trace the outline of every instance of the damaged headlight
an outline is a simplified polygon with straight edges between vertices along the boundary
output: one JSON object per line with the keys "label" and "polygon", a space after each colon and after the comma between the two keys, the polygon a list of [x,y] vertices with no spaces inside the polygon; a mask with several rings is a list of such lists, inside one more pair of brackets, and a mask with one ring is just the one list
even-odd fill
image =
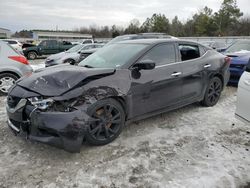
{"label": "damaged headlight", "polygon": [[35,97],[31,97],[33,98],[28,98],[28,99],[32,105],[33,105],[37,108],[43,110],[45,110],[49,107],[53,105],[54,101],[54,100],[50,98],[46,99]]}

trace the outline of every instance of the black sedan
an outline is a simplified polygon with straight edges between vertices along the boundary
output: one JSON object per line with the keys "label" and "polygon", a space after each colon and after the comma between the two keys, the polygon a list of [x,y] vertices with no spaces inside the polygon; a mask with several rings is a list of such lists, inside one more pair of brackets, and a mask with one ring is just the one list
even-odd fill
{"label": "black sedan", "polygon": [[141,40],[127,41],[108,45],[85,59],[78,66],[60,65],[45,69],[22,78],[10,89],[7,101],[8,125],[15,134],[23,136],[29,139],[57,146],[71,152],[79,152],[83,139],[94,145],[103,145],[111,142],[120,134],[125,123],[141,119],[181,107],[198,101],[207,106],[213,106],[218,102],[223,88],[227,83],[229,78],[229,58],[209,48],[195,42],[167,39],[145,39]]}

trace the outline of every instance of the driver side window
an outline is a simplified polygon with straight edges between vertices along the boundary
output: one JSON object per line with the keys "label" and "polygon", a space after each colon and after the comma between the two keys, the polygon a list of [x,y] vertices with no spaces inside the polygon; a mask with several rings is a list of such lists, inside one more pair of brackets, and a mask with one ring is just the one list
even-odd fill
{"label": "driver side window", "polygon": [[174,44],[164,44],[162,45],[158,45],[154,47],[148,52],[147,53],[142,59],[142,61],[149,60],[153,60],[151,61],[155,62],[156,66],[168,64],[176,62],[176,59],[175,48]]}

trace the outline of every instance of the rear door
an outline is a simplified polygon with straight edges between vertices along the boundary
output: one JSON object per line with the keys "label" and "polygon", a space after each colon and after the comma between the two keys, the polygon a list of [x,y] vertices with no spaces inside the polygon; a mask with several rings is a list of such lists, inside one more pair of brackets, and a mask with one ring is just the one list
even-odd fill
{"label": "rear door", "polygon": [[241,120],[249,124],[250,124],[250,59],[249,61],[246,70],[241,77],[239,83],[238,87],[237,100],[236,117],[237,117]]}
{"label": "rear door", "polygon": [[186,103],[190,103],[197,100],[197,99],[202,97],[203,95],[204,88],[206,87],[206,79],[207,71],[211,65],[212,64],[206,64],[206,63],[202,57],[205,52],[201,52],[200,46],[194,43],[183,42],[179,42],[178,44],[179,54],[179,61],[181,62],[181,66],[183,83],[182,95],[183,99]]}

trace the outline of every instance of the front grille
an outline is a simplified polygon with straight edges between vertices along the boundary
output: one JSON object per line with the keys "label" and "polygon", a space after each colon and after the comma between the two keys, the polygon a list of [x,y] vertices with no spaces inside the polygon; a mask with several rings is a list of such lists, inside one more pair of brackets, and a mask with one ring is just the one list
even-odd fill
{"label": "front grille", "polygon": [[7,103],[10,108],[15,108],[17,104],[18,104],[21,99],[22,98],[12,96],[8,96],[7,99]]}

